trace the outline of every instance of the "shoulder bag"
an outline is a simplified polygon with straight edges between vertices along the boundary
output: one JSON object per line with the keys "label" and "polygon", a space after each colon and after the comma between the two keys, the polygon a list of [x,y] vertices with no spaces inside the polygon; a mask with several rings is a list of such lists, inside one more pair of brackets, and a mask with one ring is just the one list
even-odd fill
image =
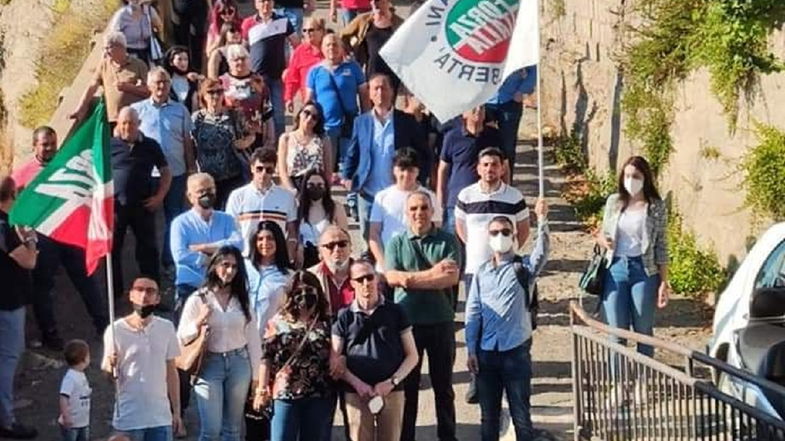
{"label": "shoulder bag", "polygon": [[329,76],[332,87],[336,93],[338,100],[338,102],[342,112],[341,135],[342,138],[351,138],[353,130],[353,125],[356,114],[350,114],[347,110],[347,106],[344,104],[341,92],[334,77],[334,72],[330,71],[329,69],[325,68]]}
{"label": "shoulder bag", "polygon": [[151,6],[147,5],[145,9],[145,13],[148,21],[150,34],[149,49],[150,55],[150,59],[151,63],[156,64],[160,64],[163,60],[164,56],[164,52],[161,44],[153,28],[152,23],[152,19],[150,10]]}
{"label": "shoulder bag", "polygon": [[592,256],[586,269],[579,280],[579,287],[584,291],[589,294],[598,296],[602,294],[604,286],[604,279],[607,268],[607,263],[604,250],[599,245],[595,245]]}
{"label": "shoulder bag", "polygon": [[[186,372],[192,376],[192,379],[199,374],[207,347],[207,343],[210,333],[209,326],[203,325],[198,328],[198,335],[187,343],[180,343],[180,355],[175,360],[176,367],[181,370]],[[197,293],[203,304],[207,304],[204,291]]]}

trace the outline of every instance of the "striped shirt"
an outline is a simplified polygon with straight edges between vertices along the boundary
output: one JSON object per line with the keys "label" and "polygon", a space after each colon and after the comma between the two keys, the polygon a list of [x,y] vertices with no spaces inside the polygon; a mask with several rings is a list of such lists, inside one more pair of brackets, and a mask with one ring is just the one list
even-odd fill
{"label": "striped shirt", "polygon": [[491,257],[492,252],[488,244],[488,235],[487,230],[489,222],[496,216],[507,216],[514,225],[518,222],[528,219],[529,212],[523,196],[519,190],[504,183],[495,191],[486,193],[481,190],[479,181],[463,189],[458,195],[458,199],[455,209],[455,217],[457,221],[462,221],[466,226],[466,274],[475,274],[479,266]]}
{"label": "striped shirt", "polygon": [[258,190],[252,182],[233,191],[228,198],[226,212],[235,218],[239,224],[241,234],[243,238],[244,256],[249,254],[249,239],[255,232],[259,222],[267,220],[277,222],[286,236],[286,222],[294,222],[297,218],[295,197],[291,192],[274,184],[265,191]]}

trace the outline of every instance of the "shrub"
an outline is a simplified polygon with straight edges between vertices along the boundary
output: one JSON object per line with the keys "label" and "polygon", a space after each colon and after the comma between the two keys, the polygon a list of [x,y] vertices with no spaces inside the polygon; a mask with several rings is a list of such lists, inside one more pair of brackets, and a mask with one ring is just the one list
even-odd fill
{"label": "shrub", "polygon": [[553,151],[554,158],[557,164],[559,164],[566,173],[580,173],[587,169],[588,165],[587,159],[583,151],[580,134],[576,130],[572,130],[568,136],[563,136],[556,140]]}
{"label": "shrub", "polygon": [[687,295],[694,297],[709,292],[716,292],[725,281],[726,275],[713,251],[700,248],[693,232],[684,229],[681,216],[672,210],[669,218],[667,231],[668,243],[668,253],[670,260],[668,272],[672,289],[675,293]]}
{"label": "shrub", "polygon": [[578,219],[589,227],[594,228],[601,222],[603,209],[608,196],[616,191],[617,187],[616,178],[615,174],[611,171],[600,174],[590,168],[582,177],[576,177],[568,184],[568,188],[563,195],[568,202],[572,205]]}
{"label": "shrub", "polygon": [[756,124],[756,132],[758,140],[758,145],[748,150],[744,156],[740,166],[744,175],[742,186],[746,189],[745,203],[757,215],[771,218],[776,221],[785,220],[785,170],[785,133],[772,126]]}

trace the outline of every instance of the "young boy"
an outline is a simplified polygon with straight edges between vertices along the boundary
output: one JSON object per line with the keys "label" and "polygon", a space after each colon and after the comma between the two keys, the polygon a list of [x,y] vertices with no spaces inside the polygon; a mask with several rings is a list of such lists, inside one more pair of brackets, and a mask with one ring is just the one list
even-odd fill
{"label": "young boy", "polygon": [[63,441],[89,441],[90,399],[92,391],[84,371],[90,363],[89,345],[84,340],[70,340],[64,348],[64,357],[69,367],[61,383],[59,403],[60,413],[58,420],[61,430]]}

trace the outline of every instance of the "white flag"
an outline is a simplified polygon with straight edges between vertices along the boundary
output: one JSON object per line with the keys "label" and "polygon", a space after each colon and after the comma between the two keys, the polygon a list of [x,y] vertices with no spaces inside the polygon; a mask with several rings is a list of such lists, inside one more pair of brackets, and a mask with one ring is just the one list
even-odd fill
{"label": "white flag", "polygon": [[445,121],[485,102],[494,95],[508,74],[520,68],[537,64],[539,59],[538,0],[430,0],[419,8],[413,16],[406,20],[379,52],[382,57],[410,91],[441,121]]}

